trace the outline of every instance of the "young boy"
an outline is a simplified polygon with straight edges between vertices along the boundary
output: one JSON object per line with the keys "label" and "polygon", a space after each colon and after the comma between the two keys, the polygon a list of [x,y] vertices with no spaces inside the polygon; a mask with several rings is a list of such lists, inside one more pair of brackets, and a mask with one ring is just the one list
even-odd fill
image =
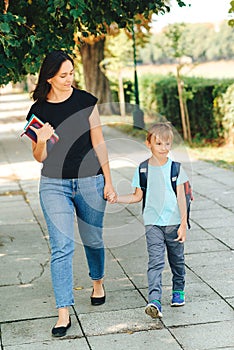
{"label": "young boy", "polygon": [[[148,170],[147,185],[144,209],[143,214],[149,260],[147,273],[148,281],[148,303],[145,309],[146,314],[154,318],[162,317],[162,308],[161,304],[162,290],[162,274],[165,262],[164,260],[165,248],[167,249],[168,261],[173,275],[172,282],[172,297],[171,306],[181,306],[185,304],[184,292],[185,280],[184,245],[186,237],[187,217],[186,198],[185,200],[184,184],[188,179],[182,167],[180,167],[179,175],[176,181],[176,188],[177,196],[173,190],[171,182],[171,167],[172,161],[168,156],[173,140],[173,131],[170,123],[157,123],[151,127],[148,133],[146,143],[147,147],[151,150],[151,156],[148,161]],[[114,202],[121,203],[135,203],[141,201],[143,197],[143,191],[140,184],[139,166],[135,172],[132,182],[132,186],[135,187],[135,192],[131,194],[117,196]],[[141,168],[140,172],[144,172],[146,170]]]}

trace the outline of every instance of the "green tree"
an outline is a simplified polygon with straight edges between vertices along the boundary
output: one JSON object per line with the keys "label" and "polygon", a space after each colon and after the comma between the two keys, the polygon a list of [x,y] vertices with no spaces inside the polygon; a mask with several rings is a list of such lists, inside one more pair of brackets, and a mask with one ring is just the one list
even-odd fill
{"label": "green tree", "polygon": [[229,20],[228,24],[233,27],[234,27],[234,20],[233,16],[234,12],[234,1],[232,1],[234,0],[230,1],[230,6],[229,13],[232,14],[232,18]]}
{"label": "green tree", "polygon": [[[41,60],[46,53],[54,49],[62,48],[72,53],[76,53],[75,47],[79,46],[84,67],[85,82],[91,92],[97,92],[98,97],[101,96],[100,102],[104,102],[108,101],[108,82],[104,74],[99,71],[99,64],[103,59],[105,36],[108,32],[111,34],[111,27],[114,22],[120,28],[126,28],[131,25],[134,18],[137,14],[143,14],[146,18],[150,16],[152,12],[156,13],[164,13],[170,10],[166,0],[146,1],[148,0],[113,0],[109,1],[99,0],[94,1],[88,0],[20,0],[16,1],[10,0],[1,0],[0,27],[0,85],[6,84],[11,81],[16,82],[27,74],[35,74],[38,70]],[[177,0],[179,6],[185,6],[183,1]]]}
{"label": "green tree", "polygon": [[[234,53],[234,46],[231,44],[233,36],[234,28],[227,25],[227,20],[217,24],[211,23],[191,23],[186,25],[186,30],[181,37],[181,42],[183,42],[183,47],[186,48],[186,53],[192,58],[194,62],[201,62],[224,59],[233,59]],[[152,34],[150,41],[144,48],[139,50],[143,63],[174,63],[176,59],[168,55],[158,47],[163,47],[165,40],[165,36],[162,30],[162,32]]]}
{"label": "green tree", "polygon": [[180,108],[183,133],[184,140],[191,142],[191,134],[189,117],[186,100],[192,96],[186,92],[184,84],[181,76],[182,74],[182,70],[186,65],[191,63],[190,59],[187,57],[187,47],[183,37],[186,31],[186,25],[183,23],[176,23],[168,26],[164,32],[164,39],[162,47],[158,44],[162,51],[164,51],[167,56],[171,57],[177,61],[176,71],[176,75],[178,92]]}

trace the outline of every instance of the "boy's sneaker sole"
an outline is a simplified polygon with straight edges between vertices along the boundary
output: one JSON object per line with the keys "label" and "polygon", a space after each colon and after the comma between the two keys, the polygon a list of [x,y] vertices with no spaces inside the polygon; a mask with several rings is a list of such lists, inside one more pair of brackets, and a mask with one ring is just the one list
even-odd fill
{"label": "boy's sneaker sole", "polygon": [[154,304],[148,304],[145,309],[145,313],[151,317],[155,319],[158,318],[162,318],[162,314]]}
{"label": "boy's sneaker sole", "polygon": [[184,306],[185,305],[185,301],[180,303],[177,302],[171,303],[172,308],[173,307],[177,307]]}

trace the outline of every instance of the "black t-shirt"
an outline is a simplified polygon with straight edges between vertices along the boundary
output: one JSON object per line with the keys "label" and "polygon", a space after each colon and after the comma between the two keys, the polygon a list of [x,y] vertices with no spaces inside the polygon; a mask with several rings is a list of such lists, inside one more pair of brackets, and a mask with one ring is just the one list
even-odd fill
{"label": "black t-shirt", "polygon": [[98,99],[86,91],[73,88],[72,95],[65,101],[58,103],[52,103],[45,101],[41,103],[36,102],[32,105],[27,117],[27,121],[34,114],[44,122],[49,122],[54,128],[59,137],[59,141],[50,149],[47,147],[48,155],[43,164],[42,171],[42,175],[53,178],[66,178],[64,179],[92,176],[102,173],[101,167],[91,142],[89,118]]}

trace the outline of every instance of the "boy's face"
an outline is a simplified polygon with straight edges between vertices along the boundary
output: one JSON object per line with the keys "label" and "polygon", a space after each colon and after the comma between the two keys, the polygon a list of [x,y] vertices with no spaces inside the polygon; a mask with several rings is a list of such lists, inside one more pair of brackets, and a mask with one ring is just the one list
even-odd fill
{"label": "boy's face", "polygon": [[168,154],[171,149],[172,143],[172,139],[170,138],[160,137],[156,135],[152,135],[149,143],[147,140],[147,147],[150,148],[153,155],[156,158],[161,162],[159,163],[166,161],[167,159]]}

